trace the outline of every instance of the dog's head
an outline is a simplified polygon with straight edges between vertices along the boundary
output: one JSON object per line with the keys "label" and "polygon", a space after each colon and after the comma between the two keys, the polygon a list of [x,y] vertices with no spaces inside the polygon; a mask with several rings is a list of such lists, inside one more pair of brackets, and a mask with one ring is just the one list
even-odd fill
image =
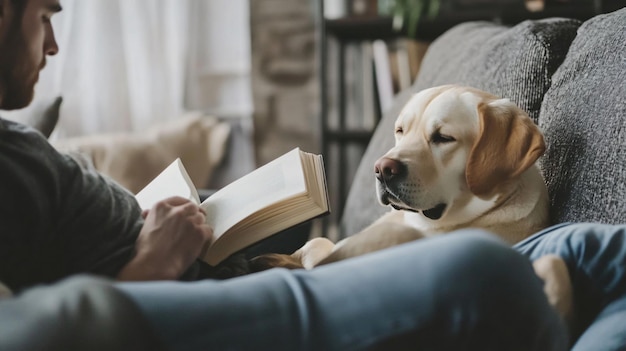
{"label": "dog's head", "polygon": [[401,112],[395,123],[395,146],[375,163],[378,199],[384,205],[390,205],[396,209],[418,212],[431,220],[442,220],[450,213],[461,211],[478,199],[489,201],[497,197],[502,189],[535,163],[546,149],[542,134],[525,112],[509,101],[473,88],[449,85],[428,89],[414,95]]}

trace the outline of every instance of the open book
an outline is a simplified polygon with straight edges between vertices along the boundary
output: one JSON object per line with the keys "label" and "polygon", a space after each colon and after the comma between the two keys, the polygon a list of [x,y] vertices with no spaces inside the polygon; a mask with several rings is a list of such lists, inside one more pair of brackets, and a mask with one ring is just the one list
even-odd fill
{"label": "open book", "polygon": [[[322,156],[304,152],[296,148],[224,187],[199,204],[207,213],[207,222],[214,230],[213,238],[200,257],[213,267],[232,254],[260,240],[330,211],[326,180]],[[195,202],[200,203],[198,192],[191,181],[181,161],[177,159],[135,196],[142,209],[150,209],[156,202],[172,196],[181,196]]]}

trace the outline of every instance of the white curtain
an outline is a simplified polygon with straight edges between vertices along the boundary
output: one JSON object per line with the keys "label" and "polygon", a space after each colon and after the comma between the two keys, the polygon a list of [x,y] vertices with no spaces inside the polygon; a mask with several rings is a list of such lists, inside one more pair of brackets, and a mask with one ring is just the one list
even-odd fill
{"label": "white curtain", "polygon": [[55,138],[103,132],[141,130],[151,123],[175,118],[190,109],[251,118],[252,102],[250,87],[250,48],[249,5],[247,0],[63,0],[64,11],[53,19],[60,50],[57,56],[49,58],[36,89],[35,101],[30,108],[11,114],[18,117],[22,114],[34,113],[61,94],[64,99]]}
{"label": "white curtain", "polygon": [[191,23],[190,35],[194,37],[193,44],[189,49],[191,59],[187,85],[187,96],[186,105],[193,109],[199,109],[208,110],[224,116],[249,116],[253,113],[251,86],[251,65],[250,20],[248,0],[195,0],[192,6],[193,17]]}

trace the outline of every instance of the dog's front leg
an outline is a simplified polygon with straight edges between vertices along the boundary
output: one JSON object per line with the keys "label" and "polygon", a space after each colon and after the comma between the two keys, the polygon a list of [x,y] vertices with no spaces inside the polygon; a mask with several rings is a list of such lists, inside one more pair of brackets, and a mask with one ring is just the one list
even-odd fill
{"label": "dog's front leg", "polygon": [[573,290],[567,267],[563,259],[556,255],[551,254],[540,257],[533,262],[533,267],[537,276],[544,281],[544,291],[550,304],[559,314],[568,327],[572,328],[575,322],[574,315],[574,301]]}
{"label": "dog's front leg", "polygon": [[423,232],[413,227],[407,225],[401,220],[403,215],[398,211],[393,211],[362,231],[338,242],[328,256],[322,260],[316,265],[322,265],[362,255],[405,243],[424,238],[425,236]]}
{"label": "dog's front leg", "polygon": [[333,242],[326,238],[319,237],[310,240],[301,248],[295,252],[290,256],[295,259],[300,261],[303,267],[303,268],[310,269],[317,265],[321,261],[327,257],[333,250],[335,246]]}
{"label": "dog's front leg", "polygon": [[250,262],[250,269],[255,272],[278,267],[293,269],[302,268],[311,269],[331,253],[335,245],[329,239],[317,237],[308,241],[299,249],[291,255],[279,254],[266,254],[253,258]]}

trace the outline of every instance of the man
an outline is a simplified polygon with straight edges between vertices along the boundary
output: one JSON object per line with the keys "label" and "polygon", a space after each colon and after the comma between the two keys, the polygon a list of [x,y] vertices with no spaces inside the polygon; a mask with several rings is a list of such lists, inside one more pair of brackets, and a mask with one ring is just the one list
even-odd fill
{"label": "man", "polygon": [[[0,118],[0,280],[18,293],[15,297],[0,299],[0,350],[113,350],[166,348],[184,350],[230,349],[315,350],[415,349],[436,350],[564,350],[569,348],[565,328],[547,301],[528,259],[488,234],[469,230],[419,241],[308,271],[276,269],[226,281],[174,282],[192,267],[211,230],[203,224],[205,214],[196,206],[180,198],[167,199],[142,215],[132,195],[100,175],[81,169],[73,160],[57,153],[38,132]],[[58,0],[0,0],[0,108],[7,109],[24,107],[32,99],[33,87],[47,56],[58,52],[50,17],[61,10]],[[585,287],[587,280],[574,280],[582,297],[604,302],[598,295],[623,296],[624,278],[621,269],[604,270],[612,256],[626,257],[626,248],[607,250],[605,244],[618,235],[625,236],[626,227],[601,227],[569,226],[552,228],[518,245],[517,249],[532,259],[554,252],[567,257],[573,277],[593,271],[604,272],[601,280]],[[166,282],[119,282],[83,277],[61,280],[82,272],[123,280],[171,280]],[[619,324],[614,323],[582,341],[613,333]],[[588,309],[585,324],[595,315]],[[45,282],[55,282],[48,286],[31,287]],[[586,238],[597,244],[584,246]]]}
{"label": "man", "polygon": [[[74,273],[87,272],[127,280],[177,279],[193,264],[203,245],[212,236],[212,230],[204,224],[205,215],[197,205],[180,198],[171,198],[158,204],[142,218],[139,208],[128,192],[97,173],[85,171],[70,158],[59,154],[37,133],[22,126],[5,120],[0,120],[0,191],[0,227],[2,231],[0,238],[0,280],[16,291],[38,283],[54,281]],[[46,56],[57,54],[58,48],[50,20],[53,15],[62,10],[58,0],[3,0],[0,15],[0,108],[5,110],[23,108],[31,102],[40,70],[45,66]]]}

